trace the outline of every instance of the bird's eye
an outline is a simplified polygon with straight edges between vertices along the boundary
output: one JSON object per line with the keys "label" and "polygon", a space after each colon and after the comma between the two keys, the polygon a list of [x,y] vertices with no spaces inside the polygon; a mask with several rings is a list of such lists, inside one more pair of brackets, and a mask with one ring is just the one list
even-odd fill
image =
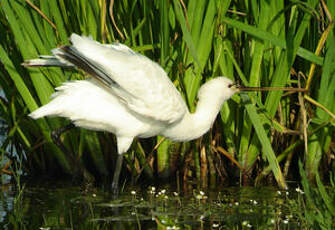
{"label": "bird's eye", "polygon": [[230,88],[235,84],[228,84],[228,88]]}

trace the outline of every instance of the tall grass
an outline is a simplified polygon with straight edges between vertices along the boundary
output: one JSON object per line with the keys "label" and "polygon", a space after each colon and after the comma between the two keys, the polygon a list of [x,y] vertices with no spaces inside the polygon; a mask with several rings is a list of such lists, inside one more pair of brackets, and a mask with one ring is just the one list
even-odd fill
{"label": "tall grass", "polygon": [[333,220],[335,216],[335,198],[334,194],[335,188],[335,178],[334,174],[331,174],[329,180],[331,186],[327,187],[322,184],[319,173],[316,173],[316,187],[312,187],[308,181],[306,173],[303,169],[301,162],[299,162],[299,167],[302,178],[301,182],[302,182],[304,193],[306,198],[306,202],[303,207],[305,219],[311,229],[334,229],[335,225]]}
{"label": "tall grass", "polygon": [[[26,115],[48,101],[56,86],[67,80],[85,78],[82,74],[75,71],[53,68],[25,69],[19,65],[23,60],[36,57],[40,54],[49,54],[52,48],[62,44],[67,44],[69,35],[73,32],[92,36],[96,40],[107,43],[119,41],[158,62],[167,72],[173,82],[181,92],[191,111],[195,109],[197,91],[201,84],[211,78],[223,75],[249,86],[282,86],[305,87],[310,90],[305,94],[285,94],[281,92],[257,93],[245,93],[235,96],[223,106],[219,117],[210,132],[202,138],[191,143],[174,143],[161,137],[135,141],[126,159],[128,166],[135,178],[142,174],[149,178],[160,176],[168,177],[175,172],[185,181],[192,179],[208,181],[214,186],[219,178],[223,181],[229,178],[240,179],[240,184],[251,184],[273,176],[280,187],[286,187],[286,179],[296,176],[297,160],[303,158],[309,178],[313,180],[319,169],[329,169],[332,152],[335,96],[334,65],[335,46],[332,19],[335,8],[334,1],[283,1],[251,0],[231,1],[217,0],[195,1],[178,0],[164,1],[127,0],[123,1],[27,0],[1,0],[0,20],[1,39],[0,43],[1,77],[0,83],[6,95],[1,104],[1,115],[8,125],[8,142],[17,145],[27,156],[26,166],[30,170],[55,172],[60,168],[69,174],[92,174],[97,178],[108,176],[116,154],[114,137],[110,134],[79,130],[71,131],[63,136],[63,140],[74,156],[67,156],[54,145],[50,138],[50,131],[69,122],[59,118],[48,118],[32,121]],[[73,163],[84,170],[74,171]]]}

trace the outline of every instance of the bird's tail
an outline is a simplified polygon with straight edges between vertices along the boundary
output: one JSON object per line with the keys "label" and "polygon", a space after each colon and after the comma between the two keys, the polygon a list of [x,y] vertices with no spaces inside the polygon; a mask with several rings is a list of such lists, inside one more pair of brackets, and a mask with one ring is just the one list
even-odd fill
{"label": "bird's tail", "polygon": [[66,61],[55,57],[56,56],[50,56],[42,55],[37,59],[33,59],[27,60],[22,63],[23,66],[28,67],[53,67],[51,66],[58,67],[74,67],[74,65]]}
{"label": "bird's tail", "polygon": [[60,47],[61,48],[56,48],[52,50],[53,55],[52,56],[46,55],[40,55],[38,59],[33,59],[27,60],[22,63],[23,66],[28,67],[75,67],[75,63],[73,63],[63,57],[59,54],[65,54],[64,49],[67,48],[75,47],[75,50],[79,49],[85,52],[93,52],[96,47],[97,44],[99,44],[90,37],[81,36],[74,34],[72,34],[70,40],[73,45]]}
{"label": "bird's tail", "polygon": [[39,108],[28,115],[30,117],[34,119],[38,119],[47,116],[55,116],[59,115],[60,111],[54,103],[49,103]]}

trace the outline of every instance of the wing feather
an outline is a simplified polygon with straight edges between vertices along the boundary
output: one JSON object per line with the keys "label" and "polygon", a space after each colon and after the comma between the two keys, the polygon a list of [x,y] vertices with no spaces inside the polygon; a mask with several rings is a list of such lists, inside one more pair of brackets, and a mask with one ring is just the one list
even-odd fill
{"label": "wing feather", "polygon": [[177,89],[174,86],[163,69],[156,63],[144,56],[135,52],[126,46],[119,44],[103,45],[89,38],[73,34],[71,37],[72,46],[64,46],[53,51],[54,55],[58,58],[63,59],[77,66],[99,80],[104,85],[110,88],[111,92],[120,98],[120,101],[126,105],[129,110],[147,118],[169,123],[175,122],[181,119],[187,110],[186,105]]}

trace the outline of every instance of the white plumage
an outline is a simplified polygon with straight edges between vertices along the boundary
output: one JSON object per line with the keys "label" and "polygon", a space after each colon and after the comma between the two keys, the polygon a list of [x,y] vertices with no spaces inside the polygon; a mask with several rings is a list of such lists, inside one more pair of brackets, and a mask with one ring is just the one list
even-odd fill
{"label": "white plumage", "polygon": [[197,138],[206,133],[213,123],[223,103],[238,91],[229,79],[224,77],[218,77],[208,82],[201,87],[198,94],[199,100],[195,114],[190,114],[180,94],[168,77],[164,70],[159,65],[142,55],[121,44],[103,45],[89,38],[72,34],[71,39],[72,45],[58,48],[52,51],[55,56],[41,56],[41,59],[36,59],[25,62],[25,66],[76,66],[91,74],[93,78],[82,80],[66,82],[57,89],[50,102],[30,114],[32,118],[36,119],[46,116],[59,116],[69,118],[76,126],[90,129],[107,131],[116,134],[118,145],[118,154],[128,151],[134,137],[149,137],[157,135],[162,135],[177,141],[185,141]]}

